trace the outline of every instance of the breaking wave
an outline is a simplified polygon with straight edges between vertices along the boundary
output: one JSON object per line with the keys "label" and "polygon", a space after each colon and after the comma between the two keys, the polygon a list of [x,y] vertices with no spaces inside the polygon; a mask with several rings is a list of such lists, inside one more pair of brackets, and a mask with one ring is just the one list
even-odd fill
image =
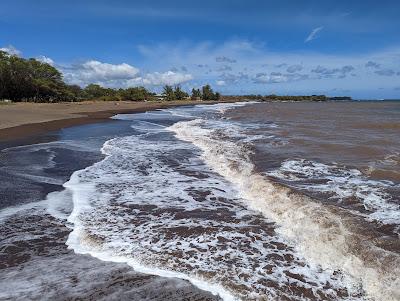
{"label": "breaking wave", "polygon": [[[249,207],[260,212],[265,216],[278,224],[277,232],[297,246],[296,250],[312,262],[320,265],[324,268],[341,271],[350,276],[356,286],[358,282],[369,296],[378,300],[398,300],[400,296],[400,259],[398,254],[390,250],[391,244],[398,244],[398,241],[385,242],[381,237],[372,230],[368,230],[368,224],[350,212],[338,207],[324,205],[310,198],[270,181],[267,176],[256,172],[251,159],[252,153],[251,145],[239,141],[234,137],[227,135],[224,129],[225,125],[217,124],[212,125],[204,120],[199,119],[191,121],[179,122],[169,128],[180,139],[195,144],[202,152],[202,158],[212,169],[235,185]],[[375,207],[382,208],[375,202]]]}
{"label": "breaking wave", "polygon": [[[385,190],[390,183],[371,182],[356,171],[304,160],[287,160],[276,170],[269,173],[259,172],[252,159],[256,141],[270,139],[264,135],[250,135],[243,133],[240,125],[223,116],[234,106],[224,105],[171,109],[140,115],[119,115],[114,118],[131,122],[135,135],[107,140],[102,149],[105,159],[83,170],[75,172],[64,186],[72,196],[74,207],[67,221],[73,229],[66,244],[78,253],[90,254],[103,260],[128,263],[138,271],[161,276],[185,279],[202,289],[207,290],[226,300],[288,299],[293,300],[363,300],[371,298],[378,300],[400,300],[400,260],[397,252],[398,241],[382,236],[371,227],[371,219],[394,224],[398,212],[397,207],[386,200]],[[338,188],[326,198],[336,201],[347,196],[348,191],[355,189],[368,212],[358,212],[317,200],[304,194],[296,181],[302,178],[322,177],[326,178],[323,184],[314,183],[306,188],[326,192],[334,186]],[[376,198],[371,199],[371,191]]]}

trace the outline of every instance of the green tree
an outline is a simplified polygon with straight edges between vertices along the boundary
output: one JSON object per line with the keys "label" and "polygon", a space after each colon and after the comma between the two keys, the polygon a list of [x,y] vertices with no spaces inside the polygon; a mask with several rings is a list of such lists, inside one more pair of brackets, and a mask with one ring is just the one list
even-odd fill
{"label": "green tree", "polygon": [[118,93],[121,97],[123,100],[138,101],[142,101],[147,100],[151,97],[151,93],[146,89],[143,87],[132,87],[124,90],[122,89],[119,90]]}
{"label": "green tree", "polygon": [[165,87],[164,85],[163,92],[164,96],[165,94],[165,98],[167,101],[171,101],[176,99],[175,95],[174,90],[171,86],[167,85]]}
{"label": "green tree", "polygon": [[179,86],[175,86],[174,93],[175,99],[177,100],[181,100],[185,99],[189,96],[188,93],[187,93],[181,89],[182,88],[178,85]]}
{"label": "green tree", "polygon": [[202,98],[202,95],[200,89],[197,89],[193,88],[192,91],[191,99],[193,100],[197,100]]}
{"label": "green tree", "polygon": [[83,90],[80,86],[76,85],[67,85],[66,87],[69,92],[72,96],[74,101],[84,99],[84,94]]}
{"label": "green tree", "polygon": [[34,59],[25,59],[0,51],[0,99],[10,99],[16,101],[58,101],[65,100],[71,96],[67,86],[63,81],[61,73],[55,68],[48,64],[40,62]]}
{"label": "green tree", "polygon": [[83,89],[84,94],[87,99],[96,99],[104,97],[109,97],[114,96],[118,93],[113,89],[109,88],[105,88],[97,84],[88,84],[90,85],[86,86],[84,90]]}
{"label": "green tree", "polygon": [[202,87],[202,99],[205,100],[218,100],[220,96],[220,94],[218,93],[214,93],[214,92],[210,85],[206,85]]}

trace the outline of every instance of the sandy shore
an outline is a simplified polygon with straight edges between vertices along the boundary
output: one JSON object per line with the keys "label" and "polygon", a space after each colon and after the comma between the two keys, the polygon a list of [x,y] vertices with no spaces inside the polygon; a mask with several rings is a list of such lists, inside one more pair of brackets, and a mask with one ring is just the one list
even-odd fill
{"label": "sandy shore", "polygon": [[55,103],[51,104],[41,103],[17,103],[4,105],[0,105],[0,141],[17,139],[26,137],[71,126],[96,122],[105,120],[118,113],[141,112],[155,109],[182,105],[214,103],[214,102],[183,101],[163,102],[127,102],[123,101],[119,102],[86,101],[77,103]]}
{"label": "sandy shore", "polygon": [[[68,126],[99,121],[113,121],[107,117],[119,112],[135,112],[173,105],[188,104],[183,102],[172,103],[121,103],[117,105],[109,103],[57,104],[44,105],[40,104],[21,104],[0,106],[0,125],[14,125],[14,127],[0,129],[4,138],[0,145],[0,300],[54,300],[61,301],[84,300],[119,300],[123,301],[138,300],[167,301],[187,300],[198,301],[221,301],[219,298],[194,286],[190,282],[176,278],[167,278],[141,273],[124,263],[102,261],[89,255],[77,254],[66,246],[66,241],[71,230],[66,224],[65,217],[70,215],[73,206],[71,199],[61,197],[63,204],[62,215],[55,217],[49,214],[48,208],[54,208],[51,204],[56,198],[47,203],[47,195],[64,189],[61,183],[65,183],[74,171],[85,168],[102,159],[101,155],[78,149],[53,144],[54,151],[46,152],[46,142],[57,141],[58,135],[48,135],[47,131]],[[81,131],[75,141],[83,140],[98,133],[95,126],[91,130]],[[16,134],[20,135],[20,139],[12,140]],[[79,129],[70,129],[74,132],[79,134]],[[18,145],[27,147],[13,149]],[[106,133],[104,128],[99,135]],[[23,124],[26,122],[37,122],[30,124]],[[65,118],[57,120],[53,118]]]}

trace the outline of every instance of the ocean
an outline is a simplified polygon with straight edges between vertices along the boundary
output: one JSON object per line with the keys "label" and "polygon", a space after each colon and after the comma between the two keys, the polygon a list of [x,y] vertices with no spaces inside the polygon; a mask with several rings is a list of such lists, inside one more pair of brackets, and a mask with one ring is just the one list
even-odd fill
{"label": "ocean", "polygon": [[3,148],[0,154],[0,178],[3,184],[0,205],[1,240],[0,245],[0,285],[6,288],[0,292],[0,299],[72,300],[77,298],[101,300],[400,300],[400,102],[288,102],[270,103],[242,102],[244,103],[186,106],[134,114],[115,115],[111,122],[69,128],[29,145]]}

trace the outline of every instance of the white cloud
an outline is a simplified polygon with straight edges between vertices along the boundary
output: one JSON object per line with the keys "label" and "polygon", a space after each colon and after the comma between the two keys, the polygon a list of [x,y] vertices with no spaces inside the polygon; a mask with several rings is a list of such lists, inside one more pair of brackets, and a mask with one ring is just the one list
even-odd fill
{"label": "white cloud", "polygon": [[2,51],[6,52],[11,55],[20,56],[22,55],[22,52],[16,48],[12,45],[10,45],[0,48],[0,51]]}
{"label": "white cloud", "polygon": [[[398,76],[381,76],[370,71],[376,71],[365,67],[366,62],[373,61],[381,65],[382,70],[389,68],[396,72],[400,72],[400,46],[377,51],[352,54],[326,54],[313,51],[291,52],[273,52],[263,45],[235,40],[222,43],[203,42],[197,43],[180,42],[172,44],[161,43],[157,45],[142,46],[143,52],[142,64],[148,66],[156,66],[161,69],[169,70],[171,66],[186,65],[188,73],[192,74],[199,86],[209,83],[215,83],[220,80],[225,82],[226,86],[219,86],[222,91],[227,94],[246,93],[258,93],[262,94],[274,92],[278,94],[327,94],[340,92],[332,92],[335,87],[339,91],[352,91],[347,93],[355,97],[373,97],[376,87],[385,87],[387,92],[398,86]],[[237,62],[229,65],[232,69],[221,74],[215,71],[224,64],[216,61],[216,57],[236,58]],[[256,80],[256,75],[265,72],[265,76]],[[287,68],[298,65],[303,68],[293,67],[288,71],[296,71],[292,73],[288,72]],[[272,72],[282,72],[281,76]],[[388,94],[384,97],[397,97]],[[168,56],[163,55],[168,52]]]}
{"label": "white cloud", "polygon": [[[156,89],[164,84],[173,85],[182,84],[184,88],[189,90],[194,86],[199,86],[209,83],[214,83],[224,93],[230,94],[243,93],[255,93],[264,94],[274,92],[278,94],[328,94],[334,91],[354,91],[355,95],[370,97],[380,87],[384,87],[386,91],[394,91],[394,87],[398,87],[398,76],[389,76],[395,74],[400,75],[400,47],[396,47],[379,51],[353,54],[328,54],[313,52],[274,52],[262,45],[246,41],[233,40],[221,44],[208,42],[195,43],[181,42],[170,44],[162,43],[158,45],[141,46],[141,65],[149,69],[145,72],[140,72],[139,68],[126,63],[118,64],[111,64],[92,60],[84,63],[66,66],[56,65],[63,73],[68,82],[83,86],[92,83],[97,83],[107,87],[125,87],[143,85],[147,87]],[[237,63],[229,64],[230,70],[217,72],[217,70],[226,64],[216,61],[216,57],[234,58]],[[375,69],[371,64],[365,65],[369,61],[374,62],[374,66],[379,65],[381,69]],[[178,68],[171,70],[171,66],[185,66],[185,68]],[[396,95],[388,95],[384,97],[398,97],[398,91]],[[378,70],[386,70],[379,73],[374,73]],[[165,72],[159,70],[170,70]]]}
{"label": "white cloud", "polygon": [[152,86],[177,85],[192,80],[193,76],[191,74],[176,72],[178,71],[156,72],[144,74],[140,74],[139,69],[126,63],[118,64],[111,64],[92,60],[81,64],[74,65],[62,69],[66,80],[70,83],[84,86],[91,83],[99,84],[108,87],[127,87],[143,85],[144,86]]}
{"label": "white cloud", "polygon": [[313,29],[305,40],[305,43],[309,42],[315,39],[316,38],[318,33],[322,30],[323,30],[324,27],[322,26],[320,27],[318,27]]}
{"label": "white cloud", "polygon": [[85,63],[81,65],[79,72],[80,76],[82,76],[86,79],[93,80],[93,81],[100,80],[117,80],[126,79],[134,77],[139,73],[139,69],[136,68],[130,65],[125,63],[119,64],[114,64],[104,63],[97,61],[92,60]]}
{"label": "white cloud", "polygon": [[193,77],[191,74],[187,74],[171,71],[166,72],[162,73],[159,72],[149,73],[141,77],[134,78],[127,82],[127,85],[138,85],[153,86],[176,85],[184,83],[189,81],[193,79]]}
{"label": "white cloud", "polygon": [[289,81],[289,80],[288,76],[283,74],[279,72],[271,72],[271,74],[269,75],[265,73],[259,73],[253,78],[253,82],[258,84],[275,83],[281,83]]}
{"label": "white cloud", "polygon": [[63,72],[65,77],[68,82],[75,84],[82,85],[86,85],[92,83],[97,83],[102,84],[106,86],[117,86],[122,84],[126,81],[137,77],[139,73],[139,69],[130,65],[125,63],[119,64],[111,64],[92,60],[86,62],[82,64],[77,64],[70,66],[72,67],[63,68]]}
{"label": "white cloud", "polygon": [[54,66],[55,62],[50,58],[42,55],[42,56],[37,57],[36,60],[41,61],[39,62],[50,64],[48,65]]}

